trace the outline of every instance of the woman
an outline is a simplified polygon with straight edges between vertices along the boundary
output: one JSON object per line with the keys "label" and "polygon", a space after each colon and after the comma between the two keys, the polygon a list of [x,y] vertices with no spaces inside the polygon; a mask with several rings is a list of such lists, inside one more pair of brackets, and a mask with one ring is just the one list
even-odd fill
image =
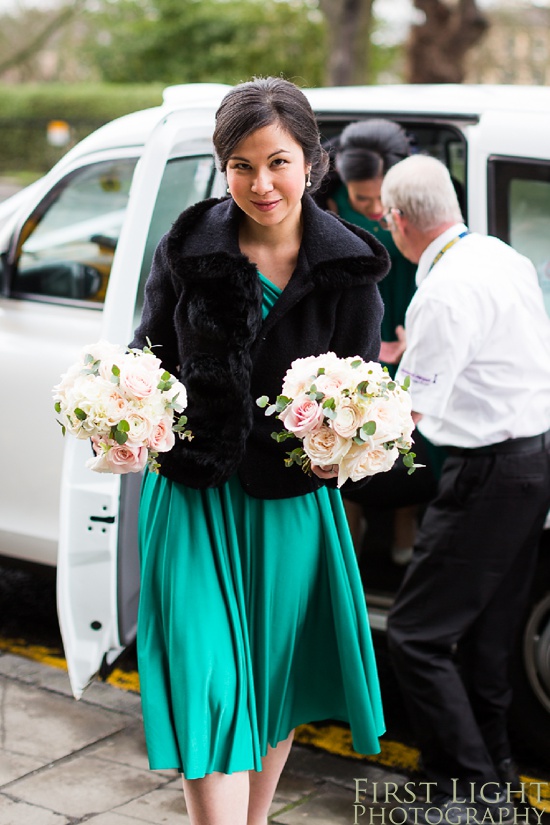
{"label": "woman", "polygon": [[389,252],[391,260],[391,270],[389,275],[379,286],[385,309],[382,325],[382,346],[380,357],[390,368],[393,373],[405,347],[403,324],[406,310],[416,288],[415,281],[416,266],[402,256],[393,241],[390,231],[380,223],[383,213],[380,195],[383,179],[388,169],[411,153],[411,143],[407,134],[400,125],[380,118],[353,123],[345,128],[336,143],[334,163],[335,169],[324,187],[324,202],[317,198],[318,203],[334,212],[344,219],[374,234]]}
{"label": "woman", "polygon": [[[396,247],[390,231],[384,226],[381,198],[382,181],[389,168],[411,153],[410,138],[399,124],[382,118],[353,123],[346,127],[333,147],[335,168],[324,185],[324,201],[318,197],[318,202],[344,219],[372,233],[387,248],[391,261],[391,271],[379,286],[384,305],[381,352],[378,357],[393,374],[406,346],[404,327],[405,312],[416,289],[415,277],[416,265],[407,260]],[[346,494],[346,509],[357,552],[361,551],[364,531],[363,507],[394,508],[391,556],[393,562],[399,565],[407,564],[411,559],[416,530],[418,503],[425,503],[435,492],[435,479],[429,469],[416,473],[413,480],[399,463],[389,475],[381,475],[363,489]],[[417,433],[415,447],[418,463],[429,463],[427,443]]]}
{"label": "woman", "polygon": [[318,208],[309,194],[323,177],[326,161],[313,114],[305,96],[292,84],[274,77],[241,84],[228,93],[217,111],[214,144],[221,170],[226,174],[230,198],[199,203],[182,214],[157,249],[147,286],[143,315],[132,346],[143,346],[149,337],[168,370],[179,375],[189,391],[188,419],[194,436],[160,458],[160,474],[145,477],[140,510],[141,587],[138,648],[144,723],[151,768],[181,770],[187,807],[192,825],[266,825],[268,812],[297,724],[330,718],[350,721],[355,747],[363,753],[376,752],[383,725],[377,677],[360,580],[339,493],[334,488],[334,469],[314,467],[314,477],[284,466],[285,447],[269,436],[277,424],[254,404],[259,395],[277,396],[292,359],[329,351],[372,358],[379,353],[381,304],[376,284],[388,269],[387,255],[377,241]]}

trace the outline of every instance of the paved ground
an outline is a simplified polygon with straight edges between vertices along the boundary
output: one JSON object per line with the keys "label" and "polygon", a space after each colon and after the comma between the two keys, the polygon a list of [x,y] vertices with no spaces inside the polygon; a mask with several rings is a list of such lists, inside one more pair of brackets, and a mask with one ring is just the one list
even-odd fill
{"label": "paved ground", "polygon": [[[152,772],[148,769],[142,731],[139,695],[101,683],[93,683],[79,703],[72,699],[66,672],[8,653],[0,653],[0,824],[5,825],[76,825],[84,822],[96,825],[183,825],[187,821],[180,779],[176,772]],[[387,788],[388,781],[401,786],[407,778],[373,765],[333,756],[296,744],[283,775],[270,817],[272,825],[341,825],[354,822],[384,825],[382,809],[388,807],[365,802],[355,810],[356,778]],[[367,815],[371,812],[380,814],[373,820]]]}

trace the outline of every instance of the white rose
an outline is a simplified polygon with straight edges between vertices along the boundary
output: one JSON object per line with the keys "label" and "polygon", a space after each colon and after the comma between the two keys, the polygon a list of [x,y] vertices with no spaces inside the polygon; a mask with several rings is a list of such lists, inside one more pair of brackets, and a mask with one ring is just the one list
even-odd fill
{"label": "white rose", "polygon": [[339,463],[350,448],[352,442],[339,436],[331,427],[324,425],[315,430],[308,432],[305,436],[303,442],[303,447],[306,453],[314,464],[322,466]]}
{"label": "white rose", "polygon": [[157,423],[138,413],[132,412],[125,417],[130,429],[127,434],[128,438],[127,444],[130,446],[141,446],[147,444]]}
{"label": "white rose", "polygon": [[[360,383],[368,380],[372,386],[377,385],[382,381],[389,381],[392,379],[379,362],[371,361],[365,362],[358,356],[345,358],[351,368],[354,378],[354,387]],[[354,362],[356,367],[351,367]]]}
{"label": "white rose", "polygon": [[174,404],[174,409],[178,412],[182,412],[187,406],[188,401],[186,388],[180,381],[175,380],[170,389],[162,393],[162,396],[165,402],[172,402],[175,397],[177,396],[176,400]]}
{"label": "white rose", "polygon": [[387,442],[396,440],[402,434],[403,430],[401,411],[399,405],[393,396],[373,398],[369,404],[368,413],[368,421],[374,421],[376,425],[376,429],[372,437],[375,444],[380,445]]}
{"label": "white rose", "polygon": [[357,430],[368,420],[367,413],[369,409],[368,405],[361,399],[357,397],[344,397],[337,402],[336,407],[336,418],[332,420],[331,425],[334,430],[341,436],[345,438],[352,438],[357,434]]}
{"label": "white rose", "polygon": [[104,409],[105,421],[108,426],[114,426],[127,417],[129,412],[129,405],[127,400],[118,393],[113,389],[113,390],[105,402]]}
{"label": "white rose", "polygon": [[293,361],[283,380],[282,395],[290,398],[294,398],[298,395],[308,390],[312,383],[316,382],[319,369],[323,369],[327,371],[334,369],[338,366],[341,360],[332,352],[328,352],[317,356],[311,356]]}
{"label": "white rose", "polygon": [[363,445],[353,444],[340,463],[337,486],[340,487],[349,479],[354,482],[373,475],[390,470],[400,453],[396,447],[388,450],[382,447],[370,449],[367,444]]}
{"label": "white rose", "polygon": [[91,355],[95,361],[108,361],[112,362],[117,360],[121,360],[125,352],[125,348],[102,339],[94,344],[87,345],[81,352],[81,360],[83,364],[86,355]]}

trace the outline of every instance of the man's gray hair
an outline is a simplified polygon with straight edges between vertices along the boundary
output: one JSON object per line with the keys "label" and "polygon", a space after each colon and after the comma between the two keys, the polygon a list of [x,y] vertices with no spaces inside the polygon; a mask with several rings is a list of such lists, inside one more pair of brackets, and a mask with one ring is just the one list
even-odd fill
{"label": "man's gray hair", "polygon": [[455,223],[463,220],[455,189],[448,171],[444,164],[432,157],[424,155],[413,155],[399,162],[388,171],[383,181],[381,193],[382,202],[385,208],[398,208],[417,229],[423,232],[435,229],[443,224],[451,222]]}

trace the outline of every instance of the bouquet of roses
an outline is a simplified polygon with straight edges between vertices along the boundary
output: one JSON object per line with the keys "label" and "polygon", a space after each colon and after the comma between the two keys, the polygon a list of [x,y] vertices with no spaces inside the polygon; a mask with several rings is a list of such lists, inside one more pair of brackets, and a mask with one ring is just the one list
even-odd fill
{"label": "bouquet of roses", "polygon": [[256,400],[259,407],[265,408],[265,415],[277,414],[286,429],[271,436],[279,442],[297,436],[303,444],[287,454],[286,465],[298,464],[308,473],[312,463],[326,468],[336,464],[338,468],[338,488],[349,479],[355,481],[390,469],[400,454],[410,474],[419,466],[414,463],[415,454],[411,452],[414,425],[411,414],[411,402],[408,390],[409,378],[402,386],[393,381],[386,368],[375,362],[366,362],[358,356],[343,359],[330,352],[320,355],[295,360],[285,375],[281,394],[272,405],[266,395]]}
{"label": "bouquet of roses", "polygon": [[78,361],[70,367],[53,390],[56,411],[60,416],[63,435],[68,431],[80,439],[91,439],[95,455],[85,465],[96,472],[116,473],[139,472],[146,466],[154,472],[158,472],[157,454],[170,450],[175,442],[175,433],[181,438],[192,438],[191,431],[184,429],[188,419],[181,414],[175,422],[175,414],[182,413],[187,403],[186,388],[163,368],[159,359],[153,354],[150,342],[143,350],[125,348],[102,340],[84,348]]}

